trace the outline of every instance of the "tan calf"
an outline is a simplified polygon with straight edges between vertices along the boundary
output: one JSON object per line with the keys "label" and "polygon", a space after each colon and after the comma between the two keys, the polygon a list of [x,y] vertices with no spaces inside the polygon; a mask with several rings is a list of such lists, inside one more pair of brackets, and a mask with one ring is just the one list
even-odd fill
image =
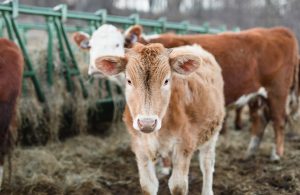
{"label": "tan calf", "polygon": [[203,178],[202,194],[209,195],[213,194],[212,186],[215,156],[215,145],[224,117],[223,81],[220,68],[212,55],[204,50],[199,46],[187,46],[175,48],[171,50],[165,48],[160,44],[151,44],[147,46],[136,44],[133,48],[126,51],[125,57],[103,56],[96,59],[95,64],[98,70],[107,75],[114,75],[124,71],[126,78],[126,87],[125,91],[127,103],[123,118],[131,137],[132,149],[136,156],[142,190],[144,194],[157,194],[159,183],[155,173],[155,164],[158,157],[171,157],[173,169],[169,182],[169,187],[172,194],[188,194],[188,175],[190,163],[193,154],[196,150],[200,150],[199,160]]}

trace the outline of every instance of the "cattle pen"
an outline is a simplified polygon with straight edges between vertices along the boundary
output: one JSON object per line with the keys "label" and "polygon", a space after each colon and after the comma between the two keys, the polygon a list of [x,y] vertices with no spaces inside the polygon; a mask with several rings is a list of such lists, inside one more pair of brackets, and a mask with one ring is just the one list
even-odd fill
{"label": "cattle pen", "polygon": [[[112,24],[124,30],[133,25],[138,24],[142,26],[147,34],[157,34],[171,31],[180,34],[214,34],[226,31],[239,31],[239,28],[229,29],[224,25],[217,27],[211,27],[207,21],[201,25],[193,25],[188,21],[172,22],[163,17],[156,20],[152,19],[140,18],[139,14],[133,14],[127,17],[108,14],[104,8],[94,12],[71,11],[66,4],[61,4],[54,7],[41,7],[22,4],[17,0],[11,0],[0,4],[0,37],[8,38],[18,44],[24,56],[25,67],[23,77],[22,92],[17,111],[16,127],[14,135],[17,145],[12,155],[12,178],[9,184],[5,185],[0,195],[17,194],[31,195],[47,194],[51,195],[120,194],[141,194],[138,172],[134,155],[130,150],[129,137],[121,120],[125,104],[125,100],[122,87],[116,83],[106,78],[95,79],[87,76],[89,55],[79,50],[71,40],[74,32],[83,31],[90,35],[99,27],[104,24]],[[228,117],[230,122],[228,135],[219,138],[214,182],[213,186],[215,194],[219,195],[260,194],[300,194],[300,170],[298,169],[300,160],[300,142],[287,142],[286,156],[278,163],[270,163],[268,152],[271,147],[272,131],[268,130],[265,135],[267,142],[262,145],[262,155],[251,161],[244,161],[242,151],[246,149],[249,132],[245,131],[251,127],[247,110],[241,116],[246,121],[243,127],[244,131],[233,131],[233,124],[234,113],[230,112]],[[189,179],[189,195],[199,195],[201,191],[202,179],[195,156],[191,164]],[[168,176],[158,175],[160,182],[160,189],[158,194],[169,194],[168,183]],[[4,185],[9,176],[5,173]]]}

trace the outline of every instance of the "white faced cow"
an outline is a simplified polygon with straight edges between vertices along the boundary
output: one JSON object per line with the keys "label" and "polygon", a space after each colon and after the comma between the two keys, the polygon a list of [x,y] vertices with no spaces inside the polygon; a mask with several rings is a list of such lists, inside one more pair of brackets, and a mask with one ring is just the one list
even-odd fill
{"label": "white faced cow", "polygon": [[[74,33],[73,38],[74,41],[77,45],[81,49],[89,51],[90,55],[90,62],[88,72],[89,75],[95,78],[102,78],[107,76],[103,74],[96,68],[95,63],[96,58],[103,56],[115,56],[124,57],[125,53],[124,46],[124,37],[122,33],[114,25],[105,24],[101,26],[93,33],[91,37],[87,34],[83,32],[78,32]],[[124,84],[125,78],[123,74],[120,74],[114,77],[109,77],[109,81],[110,80],[114,82],[120,86],[124,88]]]}

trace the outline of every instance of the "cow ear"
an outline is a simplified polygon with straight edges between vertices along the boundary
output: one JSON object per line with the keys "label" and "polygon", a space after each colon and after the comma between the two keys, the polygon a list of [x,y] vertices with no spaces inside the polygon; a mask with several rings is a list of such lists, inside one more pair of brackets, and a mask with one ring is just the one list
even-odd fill
{"label": "cow ear", "polygon": [[90,48],[89,42],[90,36],[87,34],[83,32],[77,32],[73,34],[73,40],[79,48],[86,50],[89,50]]}
{"label": "cow ear", "polygon": [[99,71],[108,76],[111,76],[119,74],[119,73],[124,71],[126,66],[127,62],[126,58],[121,57],[109,56],[104,56],[106,57],[101,57],[97,59],[96,58],[95,65],[96,67]]}
{"label": "cow ear", "polygon": [[202,59],[195,55],[191,54],[180,54],[172,55],[173,52],[171,51],[169,60],[170,62],[171,68],[177,73],[185,75],[188,75],[198,69],[202,62]]}
{"label": "cow ear", "polygon": [[138,25],[135,25],[131,27],[125,31],[125,38],[126,42],[130,42],[132,44],[136,43],[139,39],[142,34],[143,30],[142,26]]}

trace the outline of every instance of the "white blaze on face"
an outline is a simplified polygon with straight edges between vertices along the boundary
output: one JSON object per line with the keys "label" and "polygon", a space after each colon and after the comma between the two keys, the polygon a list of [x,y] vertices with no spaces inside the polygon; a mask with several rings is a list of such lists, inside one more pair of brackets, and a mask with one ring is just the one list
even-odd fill
{"label": "white blaze on face", "polygon": [[89,43],[90,47],[90,62],[88,74],[91,75],[97,74],[101,74],[101,72],[96,68],[95,63],[96,59],[100,57],[107,56],[114,56],[123,57],[125,56],[124,43],[124,38],[122,34],[116,27],[112,25],[105,24],[100,27],[93,33]]}

